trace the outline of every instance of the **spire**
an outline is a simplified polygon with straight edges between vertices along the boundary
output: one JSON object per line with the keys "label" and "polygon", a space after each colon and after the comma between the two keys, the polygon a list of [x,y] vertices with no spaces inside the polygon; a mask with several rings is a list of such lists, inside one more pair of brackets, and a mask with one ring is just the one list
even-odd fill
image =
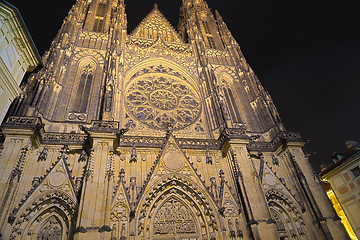
{"label": "spire", "polygon": [[209,8],[205,0],[183,0],[183,6],[188,7],[195,7],[209,9]]}

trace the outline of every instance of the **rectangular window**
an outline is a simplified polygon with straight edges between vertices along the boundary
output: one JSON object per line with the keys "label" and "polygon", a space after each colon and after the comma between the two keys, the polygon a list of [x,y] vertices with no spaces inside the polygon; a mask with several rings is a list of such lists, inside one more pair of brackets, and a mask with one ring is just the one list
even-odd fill
{"label": "rectangular window", "polygon": [[358,166],[352,169],[351,170],[352,173],[354,174],[355,178],[359,176],[360,176],[360,167]]}

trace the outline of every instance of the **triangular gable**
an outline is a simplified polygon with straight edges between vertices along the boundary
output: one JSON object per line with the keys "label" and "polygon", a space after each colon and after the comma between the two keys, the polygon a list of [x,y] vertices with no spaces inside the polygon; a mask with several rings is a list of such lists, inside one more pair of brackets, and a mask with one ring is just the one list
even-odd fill
{"label": "triangular gable", "polygon": [[150,222],[157,204],[171,196],[176,197],[172,199],[180,197],[190,206],[194,206],[197,205],[198,209],[203,209],[203,214],[199,213],[202,217],[204,222],[215,231],[217,228],[217,222],[214,216],[218,210],[218,206],[213,198],[209,193],[201,177],[193,167],[175,139],[170,131],[168,134],[166,143],[159,155],[146,179],[145,183],[138,196],[138,201],[135,206],[136,212],[139,214],[133,216],[138,218],[137,223],[138,233],[141,234],[147,227]]}
{"label": "triangular gable", "polygon": [[23,211],[21,209],[29,204],[35,199],[37,199],[45,194],[57,192],[59,193],[58,197],[62,198],[62,196],[71,200],[72,204],[74,204],[77,202],[76,191],[74,183],[72,178],[71,171],[68,166],[67,158],[65,152],[68,150],[64,148],[61,155],[58,159],[47,172],[44,176],[37,178],[37,181],[34,181],[33,186],[28,193],[24,198],[25,199],[13,213],[14,215]]}
{"label": "triangular gable", "polygon": [[152,168],[150,173],[149,173],[145,182],[144,187],[139,194],[140,195],[138,198],[140,201],[142,193],[146,192],[146,189],[152,178],[153,180],[155,175],[160,177],[171,174],[179,174],[191,177],[194,182],[205,187],[203,189],[207,189],[204,183],[201,179],[201,177],[193,167],[184,153],[178,144],[172,133],[168,133],[167,141],[163,149],[160,153]]}
{"label": "triangular gable", "polygon": [[137,27],[132,33],[131,36],[135,37],[151,39],[156,39],[160,38],[166,42],[172,42],[183,43],[183,42],[175,30],[164,16],[159,10],[155,4],[154,8]]}
{"label": "triangular gable", "polygon": [[227,183],[226,183],[223,179],[221,183],[220,198],[220,204],[221,208],[220,209],[220,213],[224,216],[238,216],[240,213],[240,208],[238,203],[233,195],[230,190]]}
{"label": "triangular gable", "polygon": [[268,166],[267,162],[264,161],[263,166],[262,175],[260,176],[263,187],[266,193],[270,192],[273,190],[285,194],[287,199],[291,199],[292,202],[297,204],[297,207],[299,207],[299,209],[303,209],[303,204],[300,202],[296,200],[295,196],[291,193],[289,189],[285,184],[284,179],[278,177],[276,173],[272,170],[272,168]]}
{"label": "triangular gable", "polygon": [[122,203],[129,207],[130,206],[129,201],[129,197],[125,189],[123,178],[121,178],[118,184],[118,185],[115,190],[114,193],[112,200],[112,206],[113,206],[118,203]]}

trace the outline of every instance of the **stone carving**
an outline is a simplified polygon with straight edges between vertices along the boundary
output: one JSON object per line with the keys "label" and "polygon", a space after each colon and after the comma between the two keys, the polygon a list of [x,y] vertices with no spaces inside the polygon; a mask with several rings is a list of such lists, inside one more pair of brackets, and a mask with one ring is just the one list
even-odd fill
{"label": "stone carving", "polygon": [[211,177],[210,180],[210,192],[213,196],[216,202],[220,201],[219,200],[219,193],[217,184],[216,179],[215,177]]}
{"label": "stone carving", "polygon": [[12,182],[16,177],[18,182],[19,182],[22,175],[22,173],[26,157],[28,150],[29,152],[29,148],[30,147],[26,146],[22,148],[21,151],[19,158],[16,165],[14,167],[10,176],[9,181],[10,182]]}
{"label": "stone carving", "polygon": [[86,139],[88,138],[87,134],[66,133],[44,133],[43,138],[42,136],[43,142],[43,143],[52,144],[65,144],[69,145],[76,144],[84,144]]}
{"label": "stone carving", "polygon": [[178,76],[169,76],[168,69],[160,65],[157,66],[151,66],[150,69],[158,74],[155,75],[143,74],[151,72],[148,68],[145,68],[140,72],[135,73],[132,78],[135,78],[127,89],[126,98],[127,106],[129,110],[136,119],[149,126],[159,129],[166,129],[170,126],[175,129],[181,129],[193,123],[199,116],[201,108],[199,97],[191,86],[187,82],[180,78],[181,74],[172,73]]}
{"label": "stone carving", "polygon": [[134,145],[131,151],[130,159],[130,163],[135,162],[137,162],[137,153],[135,145]]}
{"label": "stone carving", "polygon": [[38,161],[45,161],[47,157],[48,153],[48,148],[49,147],[45,146],[40,154],[38,158]]}
{"label": "stone carving", "polygon": [[196,233],[196,224],[194,218],[191,213],[189,209],[186,207],[179,201],[175,199],[171,199],[164,203],[164,204],[157,212],[155,216],[154,225],[154,234],[164,235],[169,234],[195,233]]}
{"label": "stone carving", "polygon": [[129,195],[129,200],[131,205],[134,206],[135,206],[137,199],[137,192],[136,177],[132,177],[130,178]]}
{"label": "stone carving", "polygon": [[303,141],[300,136],[299,133],[291,132],[281,132],[276,136],[275,136],[273,140],[271,142],[267,142],[251,141],[248,145],[248,149],[252,151],[273,151],[285,141],[298,141],[302,142]]}
{"label": "stone carving", "polygon": [[134,145],[138,147],[151,147],[149,146],[156,147],[160,147],[164,146],[166,139],[165,137],[157,137],[137,136],[121,136],[120,141],[120,146],[123,147],[133,147]]}
{"label": "stone carving", "polygon": [[23,116],[21,117],[15,116],[11,116],[7,118],[6,125],[10,125],[27,126],[31,126],[42,125],[41,119],[36,117],[27,117]]}
{"label": "stone carving", "polygon": [[165,41],[170,42],[176,42],[181,43],[183,42],[174,29],[171,25],[158,9],[156,5],[153,10],[137,27],[132,33],[131,35],[135,37],[147,39],[154,39],[161,38]]}
{"label": "stone carving", "polygon": [[87,154],[84,148],[80,154],[78,161],[79,162],[86,162],[87,158]]}
{"label": "stone carving", "polygon": [[87,116],[87,114],[85,113],[81,113],[71,112],[73,113],[69,113],[68,116],[68,120],[73,121],[80,121],[82,122],[86,120]]}
{"label": "stone carving", "polygon": [[279,165],[279,161],[273,153],[272,152],[271,158],[272,156],[272,163],[277,166]]}
{"label": "stone carving", "polygon": [[133,120],[129,119],[131,120],[128,120],[128,121],[125,125],[126,128],[135,128],[136,126],[136,125]]}
{"label": "stone carving", "polygon": [[212,165],[213,164],[213,160],[211,156],[210,152],[207,148],[206,151],[206,164],[211,164]]}
{"label": "stone carving", "polygon": [[62,229],[61,225],[57,219],[53,216],[49,218],[49,219],[41,229],[38,234],[37,239],[40,240],[61,240],[62,238]]}
{"label": "stone carving", "polygon": [[118,129],[119,127],[119,122],[101,121],[92,121],[92,128],[97,128],[114,129]]}

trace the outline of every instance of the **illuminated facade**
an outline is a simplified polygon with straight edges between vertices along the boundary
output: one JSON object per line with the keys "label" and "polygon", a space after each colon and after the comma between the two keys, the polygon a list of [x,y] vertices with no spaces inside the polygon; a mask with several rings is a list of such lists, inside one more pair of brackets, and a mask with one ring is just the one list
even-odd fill
{"label": "illuminated facade", "polygon": [[320,179],[330,187],[326,188],[326,192],[343,224],[351,239],[358,239],[360,235],[360,146],[357,142],[348,141],[347,144],[348,150],[341,154],[334,154],[333,158],[334,162],[322,170],[320,174]]}
{"label": "illuminated facade", "polygon": [[346,234],[302,150],[304,142],[297,133],[286,131],[271,99],[245,60],[237,43],[218,13],[213,14],[203,0],[183,0],[178,30],[174,29],[156,6],[130,35],[127,30],[124,0],[77,0],[65,20],[44,59],[45,68],[28,79],[27,98],[18,100],[2,129],[5,140],[1,158],[1,201],[0,218],[1,234],[10,239],[208,239],[346,239]]}
{"label": "illuminated facade", "polygon": [[41,60],[39,55],[30,35],[29,34],[25,25],[17,8],[5,1],[0,0],[0,5],[0,123],[2,122],[12,101],[21,94],[21,90],[19,86],[26,71],[32,72],[37,66],[41,64]]}

